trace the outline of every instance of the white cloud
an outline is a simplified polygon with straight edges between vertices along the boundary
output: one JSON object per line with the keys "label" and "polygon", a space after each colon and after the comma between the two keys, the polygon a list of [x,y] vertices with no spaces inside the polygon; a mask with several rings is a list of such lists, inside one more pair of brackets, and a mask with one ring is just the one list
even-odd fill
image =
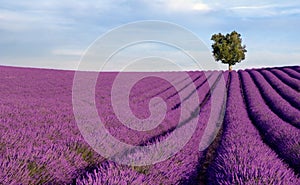
{"label": "white cloud", "polygon": [[144,1],[145,4],[150,7],[161,10],[162,9],[169,13],[175,13],[179,12],[188,13],[192,13],[196,12],[200,13],[219,12],[224,13],[224,16],[232,15],[236,17],[268,17],[284,15],[290,15],[299,14],[300,3],[289,1],[282,2],[280,1],[269,1],[271,0],[263,1],[254,0],[252,1],[245,1],[241,0],[239,1],[233,0],[229,0],[225,2],[221,3],[215,0],[159,0],[155,0],[150,3],[148,1]]}
{"label": "white cloud", "polygon": [[258,6],[237,6],[229,8],[230,11],[235,14],[244,17],[266,17],[273,16],[277,14],[276,10],[274,9],[274,5],[262,5]]}
{"label": "white cloud", "polygon": [[26,30],[26,27],[29,27],[29,25],[37,20],[37,18],[30,16],[24,13],[17,12],[5,10],[1,10],[0,8],[0,29],[3,29],[11,31],[15,31]]}
{"label": "white cloud", "polygon": [[39,19],[39,17],[35,17],[31,16],[27,13],[23,12],[19,12],[6,10],[1,10],[0,8],[0,19],[1,21],[5,21],[22,22],[31,22],[35,21]]}
{"label": "white cloud", "polygon": [[154,1],[154,2],[157,6],[161,6],[165,7],[169,11],[186,12],[190,12],[194,11],[199,12],[208,12],[212,10],[212,9],[209,5],[204,3],[200,1],[184,0],[168,0],[164,1],[158,0],[160,1]]}
{"label": "white cloud", "polygon": [[83,52],[82,50],[70,49],[56,49],[52,51],[52,54],[56,55],[69,56],[80,56],[84,53]]}
{"label": "white cloud", "polygon": [[44,28],[52,30],[57,30],[68,29],[69,25],[74,24],[74,20],[70,19],[71,18],[62,17],[58,16],[58,15],[47,12],[41,11],[16,11],[10,10],[0,9],[0,29],[2,29],[10,31],[22,31],[38,29]]}
{"label": "white cloud", "polygon": [[244,9],[253,9],[251,10],[260,9],[266,9],[271,8],[276,6],[272,5],[261,5],[259,6],[236,6],[229,9],[235,10],[242,9],[246,10]]}
{"label": "white cloud", "polygon": [[299,16],[300,12],[300,8],[291,8],[293,9],[285,10],[281,11],[280,13],[283,15],[293,15],[298,14]]}
{"label": "white cloud", "polygon": [[193,9],[195,10],[204,11],[209,11],[212,9],[206,4],[201,3],[197,3],[193,5]]}
{"label": "white cloud", "polygon": [[276,16],[287,15],[300,14],[300,9],[296,7],[299,7],[299,4],[296,4],[287,2],[278,4],[270,2],[270,4],[245,5],[237,6],[232,6],[228,8],[230,12],[234,13],[236,15],[243,17],[267,17]]}

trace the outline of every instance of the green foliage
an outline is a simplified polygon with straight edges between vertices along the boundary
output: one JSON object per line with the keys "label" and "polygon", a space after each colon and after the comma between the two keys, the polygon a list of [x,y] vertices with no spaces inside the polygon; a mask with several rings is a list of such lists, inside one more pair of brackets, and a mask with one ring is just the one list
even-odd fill
{"label": "green foliage", "polygon": [[245,45],[242,45],[242,42],[241,35],[235,31],[234,31],[229,34],[223,35],[221,33],[212,35],[211,39],[215,42],[212,44],[213,54],[216,61],[221,61],[222,63],[229,64],[229,69],[231,70],[232,65],[236,65],[235,64],[240,62],[245,59],[245,52],[247,52],[246,47]]}
{"label": "green foliage", "polygon": [[27,167],[29,171],[29,175],[32,177],[36,175],[41,175],[45,170],[45,166],[43,165],[44,166],[39,166],[36,162],[32,161],[29,161],[27,165]]}
{"label": "green foliage", "polygon": [[73,148],[73,150],[83,158],[83,160],[92,165],[93,163],[94,165],[95,161],[94,151],[88,146],[76,144]]}
{"label": "green foliage", "polygon": [[4,142],[0,142],[0,153],[1,155],[5,153],[6,151],[6,144]]}
{"label": "green foliage", "polygon": [[145,174],[145,175],[149,174],[150,170],[150,166],[131,166],[133,170],[137,171],[138,173]]}
{"label": "green foliage", "polygon": [[27,164],[27,168],[29,171],[29,176],[35,179],[29,184],[42,184],[46,183],[49,179],[48,175],[46,173],[46,166],[44,165],[40,165],[38,164],[34,161],[29,161]]}

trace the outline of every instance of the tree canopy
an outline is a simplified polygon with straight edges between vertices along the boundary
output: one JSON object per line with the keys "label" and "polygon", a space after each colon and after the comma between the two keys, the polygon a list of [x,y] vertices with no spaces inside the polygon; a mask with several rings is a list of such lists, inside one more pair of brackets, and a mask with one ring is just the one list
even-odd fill
{"label": "tree canopy", "polygon": [[221,61],[221,62],[229,65],[229,70],[232,70],[232,66],[240,62],[245,59],[245,53],[247,52],[246,47],[245,45],[242,45],[242,42],[241,35],[235,31],[233,31],[229,34],[223,35],[221,33],[212,35],[211,40],[215,41],[212,45],[213,53],[213,55],[216,61]]}

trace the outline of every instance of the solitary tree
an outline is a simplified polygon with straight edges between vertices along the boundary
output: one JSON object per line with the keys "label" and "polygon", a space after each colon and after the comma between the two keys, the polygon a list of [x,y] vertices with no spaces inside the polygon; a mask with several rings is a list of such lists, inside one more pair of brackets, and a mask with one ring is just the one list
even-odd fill
{"label": "solitary tree", "polygon": [[244,44],[242,47],[242,42],[241,35],[235,31],[234,31],[229,34],[223,35],[221,33],[212,35],[211,39],[215,42],[212,44],[213,54],[216,61],[221,61],[221,62],[229,65],[229,71],[233,70],[232,69],[232,66],[240,62],[245,59],[245,52],[247,52],[246,47]]}

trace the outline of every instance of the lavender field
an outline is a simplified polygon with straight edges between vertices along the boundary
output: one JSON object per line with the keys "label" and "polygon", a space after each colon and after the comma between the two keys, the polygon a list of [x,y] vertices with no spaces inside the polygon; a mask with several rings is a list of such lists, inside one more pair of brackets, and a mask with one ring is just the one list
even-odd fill
{"label": "lavender field", "polygon": [[[100,184],[137,184],[164,184],[283,184],[300,185],[300,66],[256,69],[235,71],[209,71],[187,72],[191,82],[186,78],[180,78],[184,72],[167,72],[179,89],[174,88],[171,83],[156,77],[150,78],[145,78],[134,85],[130,94],[130,107],[135,116],[141,118],[146,118],[150,116],[149,104],[154,97],[158,97],[165,101],[166,114],[159,125],[153,129],[146,131],[138,131],[124,126],[115,114],[111,101],[111,94],[114,80],[119,73],[113,72],[102,72],[98,77],[95,89],[95,104],[99,116],[112,136],[125,143],[138,146],[153,146],[169,137],[176,128],[185,130],[185,125],[193,121],[197,123],[191,137],[179,151],[165,160],[151,165],[139,166],[123,165],[107,159],[96,152],[86,141],[79,130],[74,113],[73,87],[74,71],[23,68],[0,66],[0,184]],[[199,146],[207,128],[212,123],[220,126],[216,137],[210,145],[204,150],[199,150]],[[124,72],[124,80],[140,74],[137,72]],[[187,110],[182,112],[183,102],[188,102],[190,106]],[[189,102],[193,96],[197,97],[200,102]],[[181,113],[185,118],[186,122],[180,123],[180,117]],[[225,115],[210,117],[212,109],[215,115]],[[116,98],[122,99],[122,90]],[[131,155],[146,155],[147,151],[141,153]],[[179,90],[183,97],[179,97]],[[217,98],[212,100],[214,94]],[[176,147],[177,142],[172,143]]]}

